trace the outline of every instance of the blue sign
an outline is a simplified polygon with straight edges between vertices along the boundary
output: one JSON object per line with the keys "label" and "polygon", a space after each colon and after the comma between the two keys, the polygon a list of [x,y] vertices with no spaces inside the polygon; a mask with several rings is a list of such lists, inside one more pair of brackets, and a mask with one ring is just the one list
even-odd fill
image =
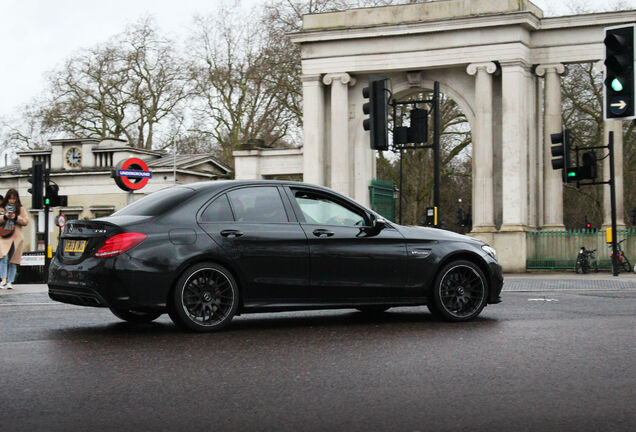
{"label": "blue sign", "polygon": [[151,178],[152,176],[151,171],[128,170],[118,170],[118,175],[121,177],[143,178]]}

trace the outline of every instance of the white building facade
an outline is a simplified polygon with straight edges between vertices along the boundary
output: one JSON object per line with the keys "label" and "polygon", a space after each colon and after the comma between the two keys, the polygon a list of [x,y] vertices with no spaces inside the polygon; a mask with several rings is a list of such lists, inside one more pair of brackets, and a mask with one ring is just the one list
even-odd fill
{"label": "white building facade", "polygon": [[[50,180],[59,186],[59,195],[68,195],[68,206],[52,208],[49,214],[49,245],[56,247],[60,228],[53,224],[56,217],[62,213],[67,219],[90,219],[109,215],[142,196],[175,184],[183,184],[229,177],[231,169],[209,154],[191,155],[174,155],[164,152],[138,149],[121,140],[71,139],[69,140],[52,140],[48,149],[18,152],[19,160],[18,164],[0,168],[0,194],[4,195],[9,188],[17,188],[23,205],[30,216],[30,223],[25,229],[25,251],[42,250],[44,243],[44,210],[31,209],[31,196],[28,191],[31,187],[29,170],[34,160],[43,162],[50,171]],[[116,185],[111,173],[118,163],[131,157],[143,159],[152,173],[152,177],[144,188],[133,192],[125,192]]]}

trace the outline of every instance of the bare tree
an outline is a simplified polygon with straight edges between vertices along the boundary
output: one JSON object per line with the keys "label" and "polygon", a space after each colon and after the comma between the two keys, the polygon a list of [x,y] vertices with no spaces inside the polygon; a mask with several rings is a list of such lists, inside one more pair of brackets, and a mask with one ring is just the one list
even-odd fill
{"label": "bare tree", "polygon": [[262,139],[267,146],[283,146],[293,143],[293,130],[298,127],[299,114],[285,102],[290,98],[286,95],[289,78],[297,71],[281,70],[282,53],[276,50],[276,41],[268,39],[260,31],[253,14],[247,17],[238,9],[231,9],[212,17],[198,18],[196,22],[197,31],[193,39],[195,54],[191,69],[197,96],[193,109],[196,115],[197,128],[190,128],[201,136],[211,137],[219,146],[220,157],[230,165],[232,160],[231,152],[253,138]]}
{"label": "bare tree", "polygon": [[189,94],[187,69],[183,66],[185,61],[175,54],[174,43],[158,34],[151,19],[143,19],[105,44],[85,51],[69,59],[64,68],[50,75],[49,98],[37,115],[48,132],[76,137],[113,138],[124,138],[137,147],[149,149],[168,145],[169,141],[161,138],[170,137],[170,132],[162,129],[166,136],[157,135],[157,127],[166,119],[179,114],[179,107]]}

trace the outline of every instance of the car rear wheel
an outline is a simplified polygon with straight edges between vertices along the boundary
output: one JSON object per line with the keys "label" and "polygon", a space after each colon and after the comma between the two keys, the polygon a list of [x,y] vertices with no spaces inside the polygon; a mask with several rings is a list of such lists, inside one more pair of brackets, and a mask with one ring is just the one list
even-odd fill
{"label": "car rear wheel", "polygon": [[139,311],[131,309],[118,309],[110,308],[111,312],[117,317],[125,321],[136,323],[145,323],[153,321],[163,314],[160,312],[155,312]]}
{"label": "car rear wheel", "polygon": [[178,280],[170,300],[169,315],[178,326],[187,329],[200,332],[209,332],[218,330],[228,325],[236,313],[239,301],[239,292],[236,282],[229,271],[216,263],[201,263],[188,268]]}
{"label": "car rear wheel", "polygon": [[485,276],[478,266],[470,261],[460,260],[447,264],[437,276],[433,291],[433,302],[427,306],[433,314],[449,321],[468,321],[479,315],[487,303],[488,287]]}

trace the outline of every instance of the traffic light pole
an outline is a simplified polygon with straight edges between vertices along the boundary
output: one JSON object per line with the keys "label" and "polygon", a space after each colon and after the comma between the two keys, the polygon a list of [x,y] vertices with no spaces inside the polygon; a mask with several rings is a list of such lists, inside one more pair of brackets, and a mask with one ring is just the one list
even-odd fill
{"label": "traffic light pole", "polygon": [[614,150],[614,131],[609,131],[609,154],[610,176],[609,182],[610,188],[611,214],[612,236],[612,266],[613,276],[619,276],[618,267],[617,244],[617,224],[616,203],[615,180]]}
{"label": "traffic light pole", "polygon": [[440,120],[440,94],[439,81],[434,81],[434,95],[433,97],[434,113],[433,150],[434,156],[434,180],[433,205],[439,210],[440,198]]}
{"label": "traffic light pole", "polygon": [[[45,202],[44,209],[44,234],[45,256],[44,254],[45,262],[44,271],[45,277],[45,281],[48,281],[48,272],[50,263],[49,252],[49,206]],[[49,190],[50,178],[50,170],[44,165],[44,170],[45,186],[44,190],[47,191]]]}

